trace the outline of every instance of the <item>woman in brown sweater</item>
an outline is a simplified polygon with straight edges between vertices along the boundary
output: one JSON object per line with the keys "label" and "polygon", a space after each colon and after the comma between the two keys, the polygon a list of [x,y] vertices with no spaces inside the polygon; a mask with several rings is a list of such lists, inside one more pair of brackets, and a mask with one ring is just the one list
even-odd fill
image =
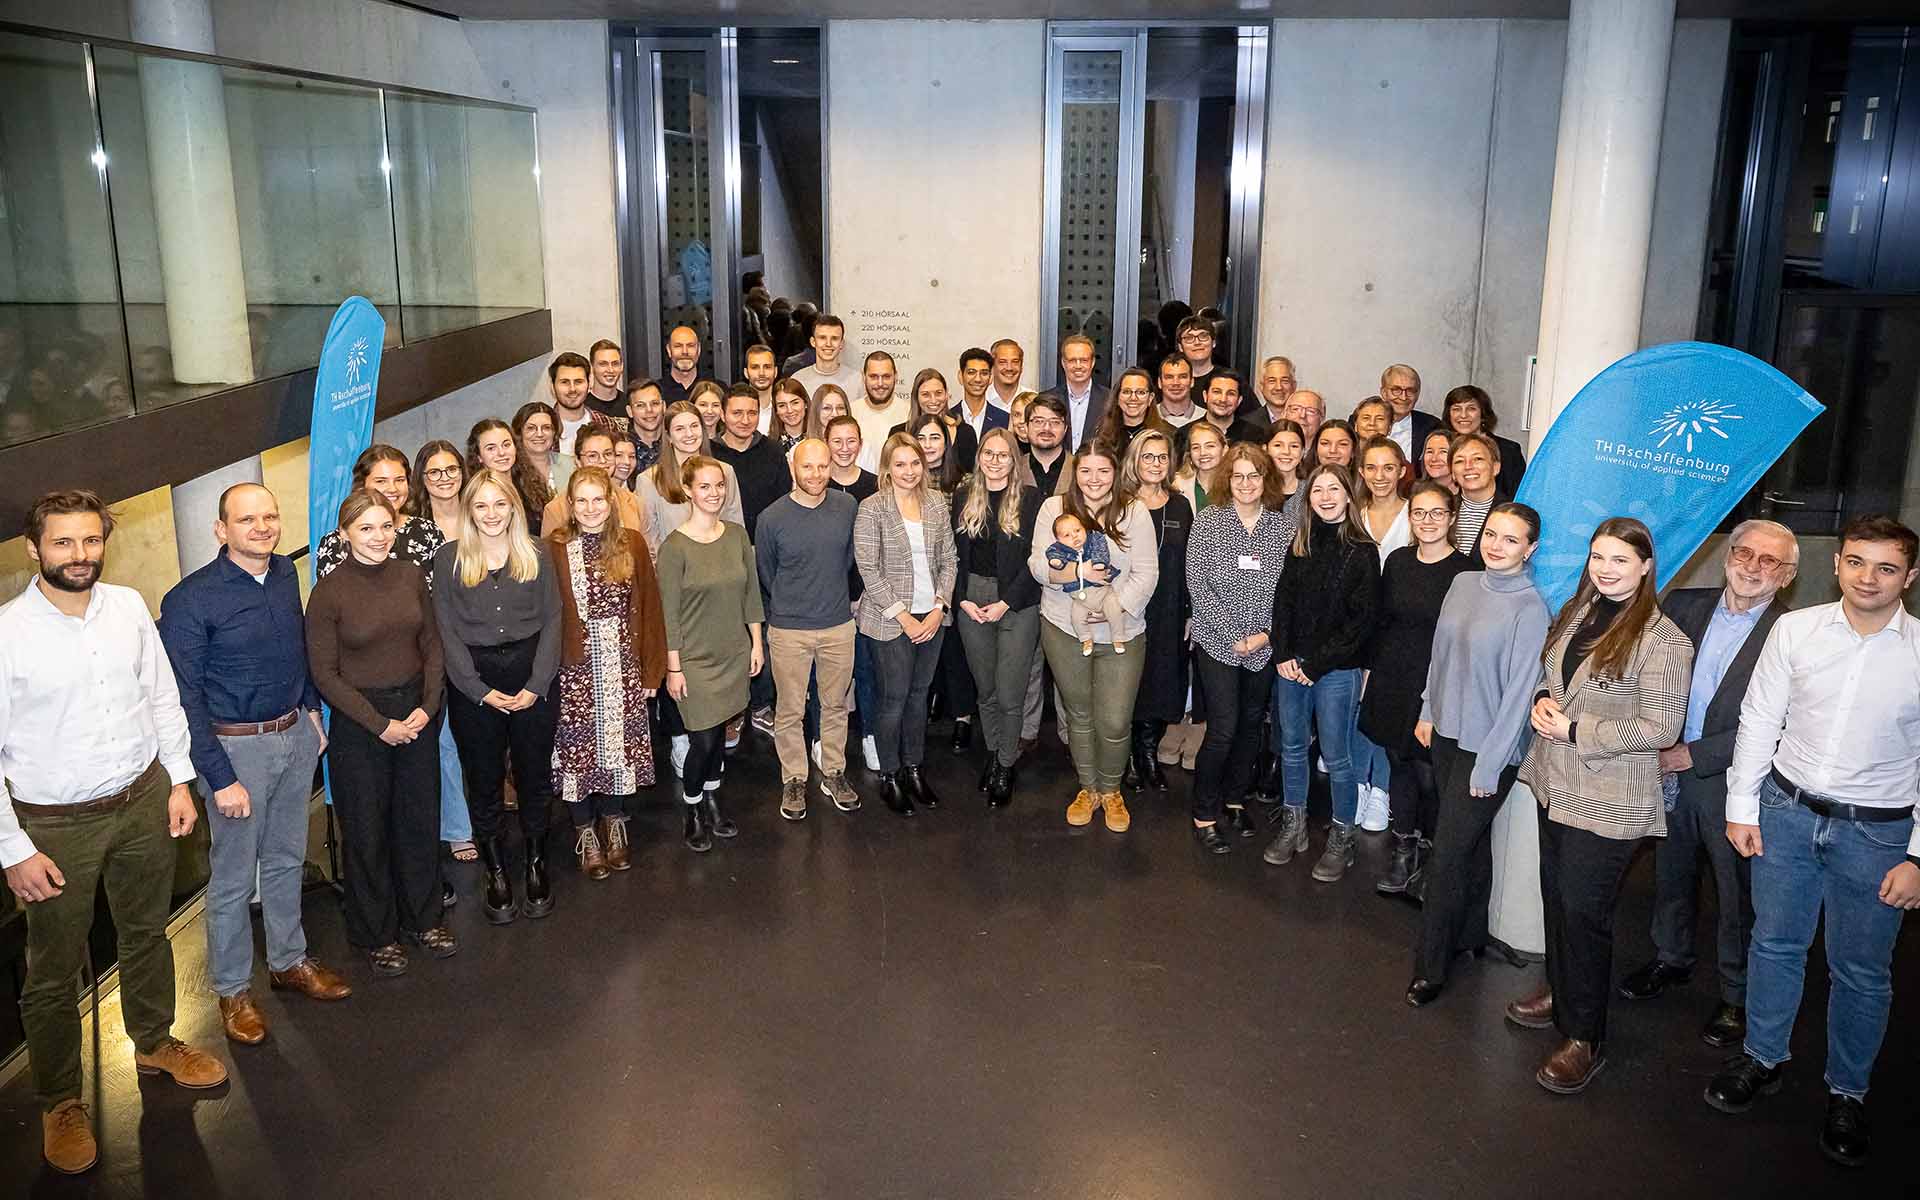
{"label": "woman in brown sweater", "polygon": [[333,709],[326,751],[333,799],[343,830],[347,933],[351,944],[367,952],[376,975],[398,975],[409,968],[402,935],[441,959],[458,950],[454,936],[442,923],[442,886],[438,853],[439,809],[438,722],[445,679],[441,646],[425,576],[418,566],[392,556],[398,516],[385,498],[364,489],[352,492],[341,506],[338,526],[350,550],[345,560],[314,587],[307,612],[307,647],[314,683]]}

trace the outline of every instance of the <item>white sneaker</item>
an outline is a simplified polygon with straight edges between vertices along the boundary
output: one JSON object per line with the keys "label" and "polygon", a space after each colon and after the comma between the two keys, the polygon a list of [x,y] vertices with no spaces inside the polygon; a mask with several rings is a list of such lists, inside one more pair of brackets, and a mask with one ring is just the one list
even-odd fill
{"label": "white sneaker", "polygon": [[684,776],[684,765],[690,746],[689,738],[685,735],[674,735],[671,740],[671,751],[670,755],[673,768],[677,776]]}
{"label": "white sneaker", "polygon": [[821,744],[818,740],[811,743],[811,759],[816,769],[823,770]]}
{"label": "white sneaker", "polygon": [[862,736],[861,743],[863,757],[867,770],[878,773],[881,768],[875,738],[871,735]]}
{"label": "white sneaker", "polygon": [[1387,792],[1382,789],[1363,784],[1359,786],[1363,797],[1359,810],[1359,823],[1362,829],[1371,832],[1382,832],[1390,827],[1390,807]]}

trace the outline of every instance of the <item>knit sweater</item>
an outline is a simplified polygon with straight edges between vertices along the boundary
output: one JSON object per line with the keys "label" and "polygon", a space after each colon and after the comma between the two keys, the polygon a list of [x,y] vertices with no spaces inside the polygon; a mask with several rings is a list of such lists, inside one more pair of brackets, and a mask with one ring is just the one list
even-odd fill
{"label": "knit sweater", "polygon": [[414,564],[390,557],[378,565],[368,565],[351,556],[313,588],[307,610],[307,644],[311,675],[319,692],[334,708],[374,734],[386,731],[389,722],[363,694],[363,689],[395,688],[419,680],[422,690],[421,709],[430,716],[439,711],[445,680],[443,653],[425,574]]}
{"label": "knit sweater", "polygon": [[1526,571],[1509,576],[1474,570],[1456,577],[1448,592],[1437,624],[1420,719],[1431,722],[1436,732],[1476,755],[1469,786],[1480,791],[1495,791],[1503,768],[1521,763],[1529,734],[1529,713],[1540,672],[1539,657],[1551,617]]}
{"label": "knit sweater", "polygon": [[1311,524],[1308,556],[1290,550],[1274,594],[1270,642],[1273,662],[1283,663],[1296,658],[1307,677],[1314,681],[1335,670],[1363,667],[1377,612],[1380,569],[1377,549],[1371,541],[1346,541],[1339,523],[1325,521],[1310,512],[1305,517]]}

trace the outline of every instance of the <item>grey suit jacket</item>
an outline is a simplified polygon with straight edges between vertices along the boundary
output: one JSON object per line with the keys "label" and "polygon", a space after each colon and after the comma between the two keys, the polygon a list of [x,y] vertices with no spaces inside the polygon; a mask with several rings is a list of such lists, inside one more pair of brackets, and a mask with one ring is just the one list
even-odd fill
{"label": "grey suit jacket", "polygon": [[[904,523],[891,490],[885,488],[860,503],[854,527],[854,555],[864,586],[856,616],[858,632],[878,641],[891,641],[904,633],[896,617],[907,610],[914,591],[912,551]],[[922,524],[929,573],[942,604],[942,624],[949,624],[958,565],[947,498],[929,488],[923,505]]]}

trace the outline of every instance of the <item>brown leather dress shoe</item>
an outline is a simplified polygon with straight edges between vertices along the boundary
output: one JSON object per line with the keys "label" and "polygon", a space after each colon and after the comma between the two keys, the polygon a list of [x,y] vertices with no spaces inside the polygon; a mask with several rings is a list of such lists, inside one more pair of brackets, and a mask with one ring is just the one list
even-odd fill
{"label": "brown leather dress shoe", "polygon": [[48,1164],[61,1173],[78,1174],[91,1168],[97,1161],[97,1146],[91,1131],[88,1110],[79,1099],[68,1099],[43,1114],[43,1155]]}
{"label": "brown leather dress shoe", "polygon": [[190,1088],[210,1088],[226,1082],[227,1070],[215,1057],[173,1038],[168,1038],[148,1053],[134,1052],[136,1071],[146,1075],[165,1073],[171,1076],[179,1085]]}
{"label": "brown leather dress shoe", "polygon": [[1570,1095],[1582,1092],[1599,1072],[1606,1061],[1599,1044],[1577,1039],[1567,1039],[1547,1058],[1536,1074],[1536,1080],[1544,1089],[1557,1094]]}
{"label": "brown leather dress shoe", "polygon": [[607,868],[616,871],[625,871],[631,868],[631,855],[627,834],[627,818],[602,818],[602,841]]}
{"label": "brown leather dress shoe", "polygon": [[341,975],[308,956],[285,971],[272,971],[268,974],[272,989],[297,991],[308,998],[320,1001],[337,1001],[352,995],[352,988]]}
{"label": "brown leather dress shoe", "polygon": [[1505,1007],[1505,1019],[1520,1027],[1530,1029],[1545,1029],[1553,1026],[1554,1016],[1553,996],[1550,987],[1531,997],[1510,1002]]}
{"label": "brown leather dress shoe", "polygon": [[231,997],[217,997],[224,1031],[229,1040],[246,1045],[257,1045],[266,1039],[267,1027],[263,1016],[254,1003],[248,990]]}

